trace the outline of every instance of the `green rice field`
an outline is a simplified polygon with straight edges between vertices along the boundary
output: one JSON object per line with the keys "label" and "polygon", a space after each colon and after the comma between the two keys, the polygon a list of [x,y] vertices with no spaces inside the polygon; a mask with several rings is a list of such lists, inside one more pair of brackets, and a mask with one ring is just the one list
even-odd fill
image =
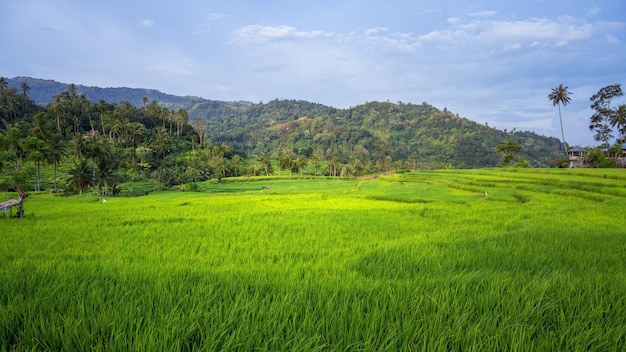
{"label": "green rice field", "polygon": [[228,179],[220,183],[199,184],[201,192],[159,192],[136,198],[108,198],[106,203],[94,196],[31,195],[25,202],[25,219],[0,219],[0,351],[569,351],[626,351],[626,171],[610,169],[482,169],[425,171],[351,180],[320,179]]}

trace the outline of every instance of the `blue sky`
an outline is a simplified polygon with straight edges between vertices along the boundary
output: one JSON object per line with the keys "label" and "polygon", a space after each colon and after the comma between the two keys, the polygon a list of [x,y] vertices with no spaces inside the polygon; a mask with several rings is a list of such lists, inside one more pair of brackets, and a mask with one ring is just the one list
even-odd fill
{"label": "blue sky", "polygon": [[[459,0],[417,1],[402,0],[270,1],[236,0],[227,1],[61,0],[0,0],[0,77],[28,76],[93,86],[150,88],[177,95],[189,95],[218,100],[268,101],[274,99],[300,99],[343,108],[371,101],[401,101],[419,104],[425,102],[476,121],[500,128],[528,130],[560,138],[558,113],[546,97],[561,82],[573,92],[572,101],[563,111],[566,138],[570,144],[595,145],[587,124],[591,114],[589,97],[606,85],[626,82],[626,6],[622,0],[578,1],[509,0],[468,2]],[[622,97],[614,103],[626,103]]]}

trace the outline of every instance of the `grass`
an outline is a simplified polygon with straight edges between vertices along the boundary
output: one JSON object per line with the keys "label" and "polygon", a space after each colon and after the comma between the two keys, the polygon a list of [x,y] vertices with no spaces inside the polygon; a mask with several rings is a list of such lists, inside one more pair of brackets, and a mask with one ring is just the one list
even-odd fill
{"label": "grass", "polygon": [[610,170],[486,170],[418,172],[351,181],[328,180],[240,179],[198,185],[203,192],[159,192],[136,198],[108,198],[105,205],[96,197],[37,195],[26,199],[26,219],[0,219],[0,350],[313,350],[317,351],[512,350],[563,350],[620,351],[626,344],[626,231],[621,224],[626,205],[624,174]]}

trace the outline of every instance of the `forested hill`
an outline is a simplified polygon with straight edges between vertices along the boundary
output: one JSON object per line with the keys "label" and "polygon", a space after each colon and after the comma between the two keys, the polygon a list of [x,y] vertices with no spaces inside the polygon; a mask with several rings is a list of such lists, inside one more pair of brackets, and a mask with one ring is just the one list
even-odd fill
{"label": "forested hill", "polygon": [[255,104],[221,113],[212,113],[209,108],[204,110],[208,120],[205,133],[211,141],[222,143],[254,155],[259,155],[265,151],[285,151],[308,157],[313,156],[324,159],[336,158],[340,163],[369,163],[403,161],[408,162],[412,168],[453,167],[481,167],[498,165],[500,158],[494,152],[494,148],[510,139],[514,140],[522,146],[522,156],[536,166],[552,167],[555,156],[559,156],[560,143],[558,139],[524,131],[504,131],[482,125],[447,111],[442,111],[426,103],[416,104],[381,102],[370,102],[347,109],[337,109],[305,101],[287,100],[276,100],[261,104]]}
{"label": "forested hill", "polygon": [[[276,100],[265,103],[233,102],[216,101],[195,97],[179,97],[148,89],[86,87],[76,84],[77,92],[93,102],[104,101],[117,103],[126,101],[136,106],[142,106],[146,100],[158,102],[160,106],[172,109],[184,108],[188,111],[189,119],[199,137],[210,143],[221,143],[254,157],[267,152],[273,155],[288,153],[309,158],[314,157],[321,160],[334,160],[366,169],[386,169],[386,167],[374,167],[376,163],[393,163],[400,161],[411,168],[454,167],[485,167],[498,165],[500,157],[494,153],[494,148],[510,139],[514,140],[522,146],[521,155],[534,166],[554,166],[553,159],[559,156],[559,139],[525,131],[502,131],[467,119],[446,110],[442,111],[426,103],[418,104],[379,102],[370,102],[347,109],[338,109],[320,104],[296,100]],[[29,97],[42,106],[52,102],[54,96],[68,89],[68,85],[52,81],[18,77],[9,80],[9,86],[19,91],[22,83],[27,83],[30,88]]]}

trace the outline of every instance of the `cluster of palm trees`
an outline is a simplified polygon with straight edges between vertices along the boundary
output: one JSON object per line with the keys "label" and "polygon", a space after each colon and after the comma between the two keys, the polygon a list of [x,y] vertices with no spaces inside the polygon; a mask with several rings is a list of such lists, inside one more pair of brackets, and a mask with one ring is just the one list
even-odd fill
{"label": "cluster of palm trees", "polygon": [[[116,104],[101,100],[96,104],[91,103],[83,94],[79,94],[76,86],[72,84],[67,90],[57,95],[47,107],[38,106],[28,97],[29,87],[23,83],[21,94],[9,88],[7,79],[0,77],[0,172],[4,171],[14,189],[30,183],[29,177],[34,178],[34,191],[42,190],[40,171],[42,164],[54,166],[54,182],[53,191],[57,191],[57,168],[68,156],[76,160],[66,185],[84,192],[90,187],[97,186],[102,193],[111,193],[119,180],[117,171],[138,168],[143,172],[152,166],[158,167],[168,155],[189,149],[194,135],[188,121],[187,110],[170,110],[160,106],[154,101],[149,104],[145,99],[143,107],[136,107],[127,102]],[[30,165],[35,165],[36,171],[30,170]]]}

